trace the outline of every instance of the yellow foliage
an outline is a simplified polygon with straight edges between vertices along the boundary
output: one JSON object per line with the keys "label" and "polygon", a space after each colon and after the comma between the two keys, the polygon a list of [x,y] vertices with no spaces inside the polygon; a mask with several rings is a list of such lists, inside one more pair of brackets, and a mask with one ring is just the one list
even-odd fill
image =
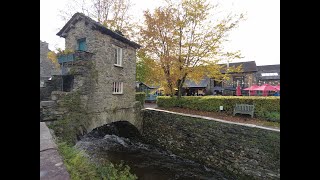
{"label": "yellow foliage", "polygon": [[54,64],[57,69],[61,67],[60,66],[57,59],[57,54],[55,52],[51,51],[49,51],[47,56],[50,61]]}
{"label": "yellow foliage", "polygon": [[[181,88],[185,79],[187,78],[198,82],[206,76],[216,79],[228,79],[227,75],[220,74],[222,67],[217,64],[222,56],[229,60],[241,57],[239,51],[235,52],[230,52],[224,53],[220,46],[230,30],[236,27],[236,26],[243,17],[229,16],[221,20],[214,24],[209,21],[211,6],[207,1],[184,0],[176,4],[171,1],[167,1],[168,5],[157,8],[153,12],[147,11],[144,12],[145,22],[145,26],[141,28],[141,39],[139,43],[143,45],[142,51],[145,58],[149,59],[152,72],[148,78],[150,80],[156,80],[163,85],[164,89],[173,96],[174,88]],[[238,70],[228,69],[227,72],[232,72]]]}

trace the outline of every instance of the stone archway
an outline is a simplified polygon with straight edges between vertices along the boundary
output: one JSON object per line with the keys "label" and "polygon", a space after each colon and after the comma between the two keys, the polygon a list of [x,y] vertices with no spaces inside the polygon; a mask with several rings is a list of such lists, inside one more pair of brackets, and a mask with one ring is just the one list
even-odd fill
{"label": "stone archway", "polygon": [[91,136],[97,138],[102,138],[106,135],[115,135],[121,137],[132,139],[141,139],[141,134],[138,128],[132,124],[128,121],[116,121],[93,129],[90,133],[87,134],[87,136]]}

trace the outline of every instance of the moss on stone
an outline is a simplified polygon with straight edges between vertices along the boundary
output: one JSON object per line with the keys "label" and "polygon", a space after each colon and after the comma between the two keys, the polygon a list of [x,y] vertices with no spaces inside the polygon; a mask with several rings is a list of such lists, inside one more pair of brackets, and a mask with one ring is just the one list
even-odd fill
{"label": "moss on stone", "polygon": [[74,145],[79,138],[81,136],[86,132],[86,128],[89,124],[89,116],[85,109],[81,106],[80,92],[73,92],[68,94],[64,97],[63,98],[59,104],[62,108],[66,108],[68,113],[67,113],[61,118],[49,125],[49,128],[53,129],[56,136],[63,141],[69,144]]}
{"label": "moss on stone", "polygon": [[[164,149],[169,150],[182,157],[194,160],[207,166],[217,168],[227,174],[235,175],[239,179],[278,179],[280,166],[280,134],[279,132],[226,123],[198,118],[151,110],[143,110],[143,136],[146,142],[153,144]],[[275,176],[268,175],[269,172]],[[261,177],[257,174],[261,173]],[[246,168],[245,170],[240,168]]]}
{"label": "moss on stone", "polygon": [[90,79],[96,81],[94,82],[98,83],[98,79],[99,73],[96,69],[96,67],[95,69],[96,65],[95,61],[89,61],[88,63],[88,67],[90,70],[90,77],[89,77]]}

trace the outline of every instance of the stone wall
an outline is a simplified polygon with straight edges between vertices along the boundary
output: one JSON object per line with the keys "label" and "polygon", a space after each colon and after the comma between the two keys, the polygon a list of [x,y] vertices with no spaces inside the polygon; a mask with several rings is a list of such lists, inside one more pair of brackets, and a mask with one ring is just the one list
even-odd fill
{"label": "stone wall", "polygon": [[73,85],[73,76],[71,75],[53,75],[51,79],[52,80],[44,80],[44,86],[40,87],[40,101],[46,101],[51,100],[51,93],[54,91],[62,91],[67,92],[71,91],[71,89]]}
{"label": "stone wall", "polygon": [[40,77],[50,77],[52,75],[56,75],[60,74],[60,72],[58,68],[47,58],[48,52],[50,51],[48,47],[48,43],[44,42],[43,43],[40,39]]}
{"label": "stone wall", "polygon": [[143,110],[142,114],[143,118],[143,136],[147,142],[171,151],[176,154],[202,163],[209,167],[216,167],[228,174],[234,175],[240,179],[280,179],[280,132],[261,128],[251,127],[237,124],[186,116],[173,113],[166,112],[159,110]]}
{"label": "stone wall", "polygon": [[[71,92],[53,91],[49,100],[43,101],[40,102],[40,121],[52,123],[52,122],[57,121],[64,120],[68,119],[67,116],[73,113],[79,113],[78,109],[81,109],[81,120],[85,121],[83,128],[79,134],[81,135],[85,134],[83,132],[89,133],[91,131],[96,128],[112,122],[121,121],[127,121],[134,125],[140,132],[142,129],[142,125],[141,106],[139,101],[135,101],[132,107],[125,108],[112,110],[107,110],[103,112],[107,119],[100,119],[96,118],[97,114],[88,112],[88,107],[86,103],[84,97],[87,95],[83,95],[81,90],[75,92]],[[80,104],[77,104],[78,100],[74,99],[77,95],[79,93],[80,100]],[[77,124],[73,124],[74,127],[77,127]]]}

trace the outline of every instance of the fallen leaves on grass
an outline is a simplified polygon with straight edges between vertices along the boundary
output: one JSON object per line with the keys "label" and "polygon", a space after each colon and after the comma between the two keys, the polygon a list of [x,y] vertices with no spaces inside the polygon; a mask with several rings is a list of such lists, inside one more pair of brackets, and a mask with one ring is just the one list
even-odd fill
{"label": "fallen leaves on grass", "polygon": [[211,112],[205,111],[195,110],[184,108],[172,107],[174,108],[163,108],[157,107],[157,109],[159,109],[171,111],[175,112],[188,114],[197,115],[215,118],[233,122],[243,123],[248,124],[252,124],[267,127],[275,128],[280,129],[280,124],[281,123],[268,121],[257,118],[251,118],[251,116],[250,115],[242,114],[237,114],[234,116],[228,114],[224,112]]}

